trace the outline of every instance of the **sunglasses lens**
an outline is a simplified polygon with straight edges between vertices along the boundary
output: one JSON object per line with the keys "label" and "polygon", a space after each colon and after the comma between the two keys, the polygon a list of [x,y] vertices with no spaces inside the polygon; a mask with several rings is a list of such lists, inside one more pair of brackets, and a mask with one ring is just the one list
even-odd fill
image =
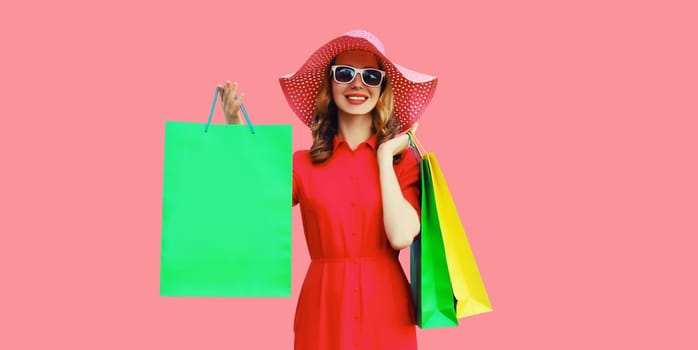
{"label": "sunglasses lens", "polygon": [[345,83],[351,82],[353,80],[355,73],[354,69],[353,69],[349,67],[337,67],[335,70],[334,75],[335,73],[335,78],[338,82]]}
{"label": "sunglasses lens", "polygon": [[363,71],[362,77],[365,84],[369,86],[378,86],[381,84],[382,80],[382,75],[380,71],[373,69],[367,69]]}

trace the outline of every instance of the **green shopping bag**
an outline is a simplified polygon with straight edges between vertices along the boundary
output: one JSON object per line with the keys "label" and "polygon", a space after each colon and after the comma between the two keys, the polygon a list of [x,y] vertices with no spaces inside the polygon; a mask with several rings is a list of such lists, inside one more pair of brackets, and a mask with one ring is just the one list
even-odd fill
{"label": "green shopping bag", "polygon": [[197,296],[290,297],[291,265],[292,134],[291,125],[213,125],[208,124],[167,121],[165,127],[160,294],[164,296]]}
{"label": "green shopping bag", "polygon": [[453,293],[446,258],[444,245],[435,201],[433,184],[427,157],[420,160],[420,167],[422,190],[421,217],[421,233],[412,244],[410,249],[411,283],[415,305],[416,324],[422,329],[429,328],[457,326],[458,322],[456,316]]}

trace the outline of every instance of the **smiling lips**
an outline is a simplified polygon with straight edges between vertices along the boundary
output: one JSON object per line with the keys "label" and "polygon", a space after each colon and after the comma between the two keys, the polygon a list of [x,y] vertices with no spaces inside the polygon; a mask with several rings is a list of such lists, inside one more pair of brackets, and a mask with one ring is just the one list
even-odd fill
{"label": "smiling lips", "polygon": [[355,94],[350,94],[352,95],[346,95],[346,97],[349,103],[357,105],[361,104],[367,100],[368,98],[367,96]]}

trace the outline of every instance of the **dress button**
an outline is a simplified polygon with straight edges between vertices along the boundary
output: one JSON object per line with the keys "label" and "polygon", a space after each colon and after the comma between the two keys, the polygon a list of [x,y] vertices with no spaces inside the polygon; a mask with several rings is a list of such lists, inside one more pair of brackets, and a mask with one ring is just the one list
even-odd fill
{"label": "dress button", "polygon": [[359,318],[359,316],[355,314],[354,317],[355,320],[358,320]]}

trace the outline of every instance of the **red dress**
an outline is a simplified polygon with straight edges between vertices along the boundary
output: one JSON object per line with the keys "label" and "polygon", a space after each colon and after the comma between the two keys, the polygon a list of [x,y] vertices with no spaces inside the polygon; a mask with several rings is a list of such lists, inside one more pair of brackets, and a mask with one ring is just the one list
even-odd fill
{"label": "red dress", "polygon": [[[376,136],[374,135],[354,150],[350,149],[347,143],[335,136],[333,156],[322,164],[313,164],[308,151],[297,151],[293,158],[293,201],[300,204],[302,220],[311,261],[299,298],[294,321],[295,349],[310,350],[381,349],[400,350],[417,348],[413,304],[409,284],[398,260],[396,251],[392,249],[386,237],[382,216],[379,175],[376,154]],[[420,190],[419,167],[409,150],[402,154],[402,159],[394,168],[404,196],[419,212]]]}

